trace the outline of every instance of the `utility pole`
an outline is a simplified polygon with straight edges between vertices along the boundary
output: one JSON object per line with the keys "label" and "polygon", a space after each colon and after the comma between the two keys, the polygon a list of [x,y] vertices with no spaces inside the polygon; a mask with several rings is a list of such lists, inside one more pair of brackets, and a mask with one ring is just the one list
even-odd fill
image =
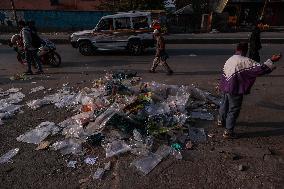
{"label": "utility pole", "polygon": [[12,8],[14,14],[14,18],[16,22],[17,27],[18,25],[18,21],[17,14],[15,9],[14,0],[10,0]]}

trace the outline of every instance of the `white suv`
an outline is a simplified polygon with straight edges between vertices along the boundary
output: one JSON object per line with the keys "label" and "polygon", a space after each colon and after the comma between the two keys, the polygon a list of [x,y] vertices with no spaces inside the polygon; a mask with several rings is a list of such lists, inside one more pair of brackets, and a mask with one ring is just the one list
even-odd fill
{"label": "white suv", "polygon": [[130,12],[126,13],[121,13],[102,17],[95,29],[91,30],[87,30],[73,33],[70,37],[71,44],[74,48],[78,48],[80,53],[85,56],[93,54],[95,50],[104,49],[124,49],[128,50],[131,54],[135,55],[139,55],[143,52],[145,48],[154,47],[154,39],[152,34],[153,30],[151,26],[152,21],[150,12]]}

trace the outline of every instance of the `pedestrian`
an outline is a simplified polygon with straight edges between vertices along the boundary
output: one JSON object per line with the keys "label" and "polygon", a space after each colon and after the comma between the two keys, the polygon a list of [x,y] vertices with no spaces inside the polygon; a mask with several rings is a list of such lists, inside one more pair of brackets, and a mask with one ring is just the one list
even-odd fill
{"label": "pedestrian", "polygon": [[21,29],[20,34],[23,40],[23,44],[25,53],[26,59],[28,66],[28,68],[25,74],[30,75],[32,75],[33,74],[32,69],[32,65],[36,65],[38,70],[36,73],[37,74],[43,74],[43,72],[41,62],[39,57],[37,54],[39,42],[38,41],[27,24],[23,21],[19,21],[19,25],[20,29]]}
{"label": "pedestrian", "polygon": [[155,38],[157,42],[156,47],[156,53],[152,66],[150,70],[151,73],[155,73],[156,71],[157,66],[160,64],[165,68],[168,74],[169,75],[173,74],[173,72],[167,63],[168,62],[166,62],[169,57],[165,50],[165,43],[164,39],[159,31],[160,30],[155,29],[153,33]]}
{"label": "pedestrian", "polygon": [[248,49],[248,43],[239,43],[237,46],[236,53],[231,57],[227,60],[224,66],[220,84],[220,91],[222,94],[222,102],[220,106],[219,113],[218,125],[226,128],[222,137],[230,139],[237,138],[236,134],[234,132],[236,121],[239,115],[242,106],[243,96],[249,94],[250,90],[254,83],[257,77],[271,72],[276,68],[274,62],[280,61],[281,55],[274,55],[263,64],[261,64],[251,59],[246,57]]}
{"label": "pedestrian", "polygon": [[249,44],[249,58],[257,62],[261,62],[260,61],[259,49],[260,51],[262,47],[261,42],[261,30],[260,25],[261,27],[261,22],[257,22],[251,34],[250,33]]}

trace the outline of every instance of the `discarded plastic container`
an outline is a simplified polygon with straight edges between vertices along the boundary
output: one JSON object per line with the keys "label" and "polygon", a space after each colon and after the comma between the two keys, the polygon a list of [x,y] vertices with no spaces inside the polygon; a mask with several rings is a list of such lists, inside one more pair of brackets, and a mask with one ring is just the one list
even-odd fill
{"label": "discarded plastic container", "polygon": [[105,148],[106,152],[106,158],[110,158],[110,157],[124,153],[131,150],[130,146],[125,143],[125,142],[121,140],[117,140],[107,144]]}
{"label": "discarded plastic container", "polygon": [[7,162],[12,162],[11,158],[12,159],[19,151],[19,148],[14,148],[16,149],[13,149],[9,151],[5,154],[0,157],[0,164],[9,163]]}
{"label": "discarded plastic container", "polygon": [[17,141],[29,143],[38,144],[48,137],[49,135],[53,135],[57,134],[60,130],[59,127],[56,126],[55,123],[51,122],[42,122],[41,124],[34,129],[24,134],[17,137]]}

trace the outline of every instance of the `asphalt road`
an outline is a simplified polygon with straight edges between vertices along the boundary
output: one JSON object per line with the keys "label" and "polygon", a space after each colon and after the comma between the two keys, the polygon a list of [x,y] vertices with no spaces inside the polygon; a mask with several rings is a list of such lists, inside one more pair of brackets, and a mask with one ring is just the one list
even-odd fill
{"label": "asphalt road", "polygon": [[[101,181],[93,181],[87,184],[91,188],[238,188],[283,188],[284,180],[283,166],[284,160],[284,91],[283,87],[284,67],[284,60],[280,61],[277,69],[271,74],[258,79],[250,95],[245,97],[244,104],[238,123],[237,132],[241,133],[241,138],[235,141],[225,141],[221,138],[222,128],[216,128],[211,124],[205,123],[208,133],[214,133],[215,137],[209,139],[207,143],[198,145],[191,151],[184,154],[184,160],[179,161],[171,158],[164,161],[147,176],[141,177],[136,171],[129,167],[131,160],[127,155],[117,159],[112,159],[113,167],[110,173]],[[5,46],[0,46],[0,88],[7,89],[13,87],[21,87],[26,94],[33,87],[41,85],[52,89],[61,88],[63,83],[68,83],[72,86],[79,88],[90,85],[93,80],[103,76],[106,72],[118,70],[130,70],[135,71],[147,81],[155,81],[170,84],[189,85],[194,84],[213,93],[224,63],[233,53],[235,45],[168,45],[168,52],[170,56],[169,63],[175,73],[171,76],[167,76],[161,67],[156,74],[148,73],[153,58],[154,50],[148,50],[144,56],[130,56],[123,51],[109,52],[98,52],[95,56],[85,57],[81,55],[74,49],[67,45],[58,45],[58,51],[62,56],[63,62],[61,68],[43,68],[46,74],[33,76],[33,80],[23,81],[10,81],[9,77],[17,73],[25,72],[25,68],[16,61],[15,53],[9,48]],[[70,112],[54,110],[48,106],[40,110],[35,111],[24,109],[24,113],[17,116],[7,122],[4,126],[0,126],[0,155],[13,148],[20,147],[21,151],[14,159],[14,164],[0,165],[0,188],[52,188],[80,188],[79,180],[88,177],[93,170],[83,166],[75,170],[71,170],[65,166],[68,157],[62,157],[58,152],[50,151],[34,151],[35,146],[17,142],[15,138],[29,129],[34,127],[43,120],[59,122],[70,116]],[[284,45],[268,45],[264,44],[261,53],[262,60],[269,58],[271,54],[283,51]],[[238,149],[236,153],[241,154],[236,160],[227,150],[233,148]],[[27,100],[45,96],[37,94],[33,96],[28,94]],[[238,171],[238,165],[245,165],[246,171]]]}

